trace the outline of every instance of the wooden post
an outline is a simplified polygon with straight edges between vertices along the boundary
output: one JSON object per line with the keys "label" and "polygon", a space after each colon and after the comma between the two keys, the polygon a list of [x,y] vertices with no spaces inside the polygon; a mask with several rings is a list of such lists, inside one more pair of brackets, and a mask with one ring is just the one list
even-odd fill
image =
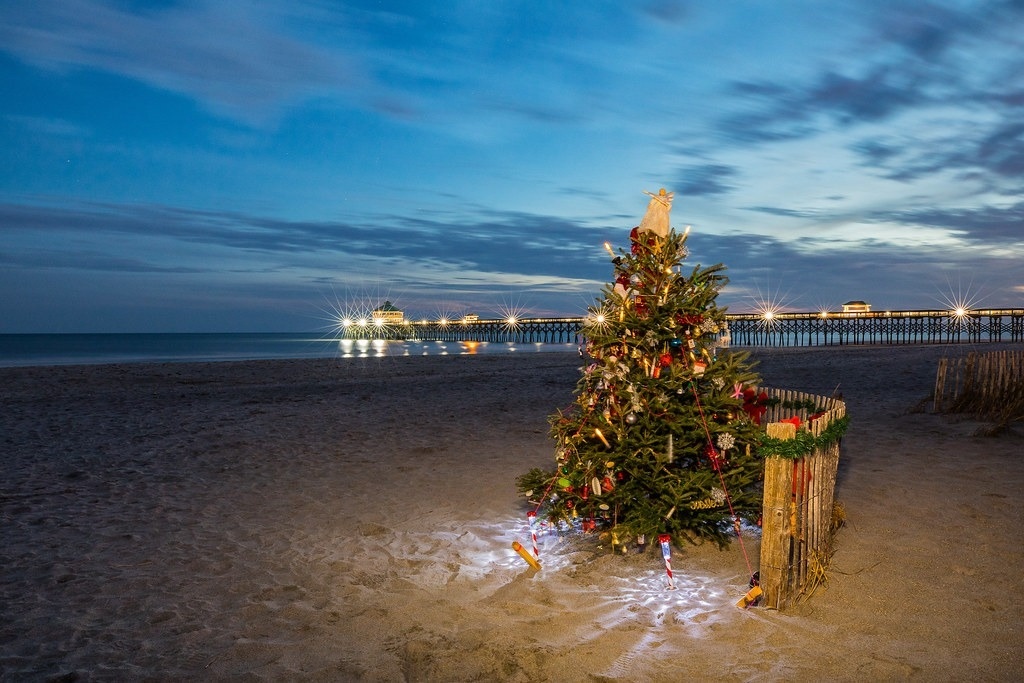
{"label": "wooden post", "polygon": [[[786,602],[791,564],[792,532],[790,521],[790,505],[792,501],[793,473],[793,461],[779,457],[770,457],[765,460],[765,472],[762,517],[762,537],[760,557],[760,582],[764,595],[765,607],[780,609],[784,607]],[[771,423],[766,426],[767,436],[779,439],[795,439],[795,426],[791,424]]]}
{"label": "wooden post", "polygon": [[[840,445],[838,441],[796,459],[769,457],[765,459],[760,558],[760,586],[763,592],[762,604],[768,608],[783,609],[793,604],[806,591],[819,569],[814,563],[828,553],[832,542],[832,523]],[[845,403],[840,400],[790,391],[766,390],[780,401],[765,413],[766,436],[784,440],[795,438],[797,430],[793,424],[777,422],[794,414],[801,418],[801,429],[806,429],[815,437],[820,436],[832,422],[845,416]],[[813,400],[820,416],[809,423],[805,416],[812,411],[794,404],[806,403],[809,399]]]}
{"label": "wooden post", "polygon": [[944,357],[939,360],[937,369],[935,386],[933,398],[933,412],[941,414],[944,395],[948,360]]}

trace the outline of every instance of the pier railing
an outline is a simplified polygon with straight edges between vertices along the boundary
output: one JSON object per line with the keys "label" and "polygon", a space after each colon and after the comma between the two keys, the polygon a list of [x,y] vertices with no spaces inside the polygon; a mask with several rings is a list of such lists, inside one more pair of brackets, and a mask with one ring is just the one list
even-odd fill
{"label": "pier railing", "polygon": [[989,309],[958,313],[947,311],[892,311],[861,313],[779,313],[769,316],[761,314],[740,314],[728,316],[732,344],[740,346],[810,346],[978,343],[1008,341],[1017,342],[1024,341],[1024,309]]}
{"label": "pier railing", "polygon": [[[727,314],[730,342],[733,346],[775,347],[790,346],[893,345],[1004,342],[1024,342],[1024,308],[975,310],[959,313],[937,310],[893,311],[858,313],[823,313]],[[385,325],[347,328],[343,336],[352,339],[413,339],[425,341],[473,341],[499,343],[579,344],[583,341],[582,330],[587,318],[579,317],[560,318],[476,319],[451,322],[421,321]]]}

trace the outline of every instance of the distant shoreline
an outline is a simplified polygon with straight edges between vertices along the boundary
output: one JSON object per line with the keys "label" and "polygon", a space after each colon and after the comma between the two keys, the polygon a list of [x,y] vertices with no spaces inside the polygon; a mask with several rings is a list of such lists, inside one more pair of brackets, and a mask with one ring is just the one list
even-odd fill
{"label": "distant shoreline", "polygon": [[465,342],[442,342],[363,340],[338,340],[307,333],[58,333],[54,334],[0,334],[0,367],[29,367],[139,363],[233,362],[250,360],[364,357],[387,357],[411,355],[456,355],[552,352],[577,351],[575,344],[533,344],[481,343],[471,346]]}
{"label": "distant shoreline", "polygon": [[[418,356],[531,355],[539,353],[576,354],[579,347],[574,343],[551,344],[480,343],[395,340],[343,340],[323,338],[310,333],[57,333],[53,334],[0,334],[0,368],[113,365],[128,364],[197,363],[311,359],[390,358]],[[992,351],[1020,345],[1013,342],[959,342],[953,343],[821,345],[813,346],[732,346],[762,357],[771,354],[869,349],[873,352],[889,349],[915,349],[942,348],[957,349],[956,355],[970,351]]]}

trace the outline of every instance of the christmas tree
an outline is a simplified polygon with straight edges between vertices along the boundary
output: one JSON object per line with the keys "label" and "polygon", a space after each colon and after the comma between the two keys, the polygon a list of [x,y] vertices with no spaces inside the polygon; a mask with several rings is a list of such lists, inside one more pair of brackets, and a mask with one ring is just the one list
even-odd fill
{"label": "christmas tree", "polygon": [[589,310],[582,330],[589,363],[581,372],[572,407],[551,416],[551,432],[556,444],[556,470],[534,469],[518,478],[518,487],[531,501],[539,517],[606,535],[614,550],[669,534],[675,542],[713,540],[724,546],[745,520],[756,521],[760,515],[762,464],[755,452],[762,409],[753,388],[759,380],[747,353],[729,350],[725,309],[716,306],[716,297],[727,282],[722,264],[684,270],[689,230],[679,233],[668,225],[673,193],[652,194],[644,219],[630,234],[630,249],[616,252],[606,244],[614,266],[614,280],[603,287],[602,296]]}

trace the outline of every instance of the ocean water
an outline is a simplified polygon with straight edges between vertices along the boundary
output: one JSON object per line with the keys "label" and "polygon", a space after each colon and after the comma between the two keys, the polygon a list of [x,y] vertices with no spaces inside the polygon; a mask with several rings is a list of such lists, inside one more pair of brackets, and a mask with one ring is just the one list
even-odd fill
{"label": "ocean water", "polygon": [[531,344],[378,340],[346,340],[328,339],[313,333],[185,333],[179,334],[0,334],[0,367],[126,363],[226,361],[263,359],[346,358],[427,355],[460,355],[506,353],[561,352],[578,350],[575,344]]}

